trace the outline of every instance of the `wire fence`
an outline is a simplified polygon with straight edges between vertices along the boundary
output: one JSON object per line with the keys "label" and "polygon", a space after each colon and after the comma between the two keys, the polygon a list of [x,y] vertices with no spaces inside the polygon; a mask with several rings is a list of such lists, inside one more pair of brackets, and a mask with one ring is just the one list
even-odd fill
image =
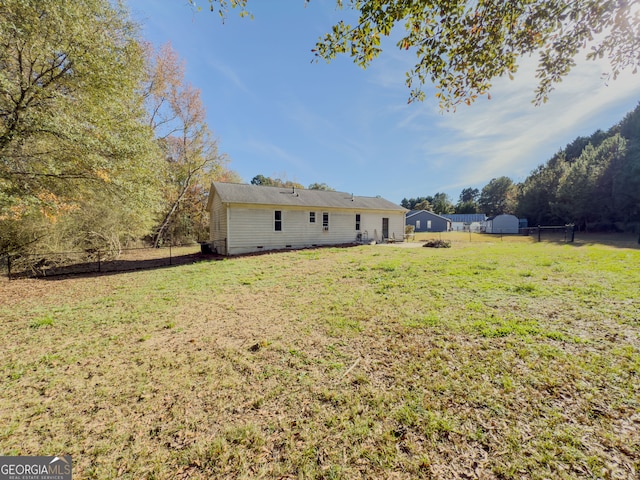
{"label": "wire fence", "polygon": [[535,227],[530,227],[525,229],[521,229],[521,233],[535,237],[536,237],[538,242],[543,241],[568,242],[574,242],[575,238],[575,228],[574,224],[567,224],[565,225],[543,226],[539,225]]}
{"label": "wire fence", "polygon": [[492,233],[464,231],[424,232],[418,232],[405,235],[405,242],[420,242],[432,240],[448,241],[454,243],[475,243],[500,241],[519,242],[528,242],[532,241],[537,242],[574,242],[575,238],[575,231],[573,225],[560,225],[558,226],[540,226],[525,228],[520,228],[517,232],[509,232],[497,231]]}
{"label": "wire fence", "polygon": [[54,252],[27,254],[6,254],[0,257],[0,273],[10,279],[48,277],[52,276],[115,272],[154,268],[191,263],[210,256],[198,245],[176,247],[172,246],[156,248],[150,247],[128,248],[121,250],[119,254],[115,255],[99,250],[92,251]]}

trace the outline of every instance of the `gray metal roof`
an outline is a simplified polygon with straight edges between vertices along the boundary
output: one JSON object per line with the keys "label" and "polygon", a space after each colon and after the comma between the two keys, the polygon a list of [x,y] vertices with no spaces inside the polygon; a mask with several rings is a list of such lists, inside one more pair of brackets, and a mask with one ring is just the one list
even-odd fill
{"label": "gray metal roof", "polygon": [[450,219],[445,216],[437,214],[433,212],[426,210],[410,210],[406,215],[407,219],[408,219],[413,216],[418,215],[423,215],[430,216],[438,218],[440,218],[447,221],[451,221]]}
{"label": "gray metal roof", "polygon": [[261,186],[249,184],[241,184],[213,182],[212,187],[218,193],[223,203],[234,203],[282,206],[298,206],[324,208],[344,208],[360,210],[383,210],[403,212],[408,210],[381,197],[372,197],[354,196],[350,193],[318,190],[296,189],[281,187]]}
{"label": "gray metal roof", "polygon": [[485,214],[445,214],[444,217],[449,219],[453,222],[460,222],[469,223],[480,222],[484,222],[487,218]]}

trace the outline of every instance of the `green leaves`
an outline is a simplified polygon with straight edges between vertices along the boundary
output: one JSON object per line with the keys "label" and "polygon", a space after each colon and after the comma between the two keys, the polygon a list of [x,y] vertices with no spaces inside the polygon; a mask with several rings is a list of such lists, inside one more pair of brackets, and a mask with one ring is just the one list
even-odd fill
{"label": "green leaves", "polygon": [[0,247],[16,249],[38,237],[65,237],[74,245],[87,232],[76,223],[62,225],[71,222],[95,200],[95,209],[101,209],[90,229],[99,232],[107,212],[112,216],[124,215],[119,232],[140,232],[148,222],[154,202],[155,163],[158,156],[151,130],[147,127],[140,93],[144,74],[144,53],[138,41],[136,26],[129,21],[127,12],[107,0],[53,0],[46,2],[31,0],[9,0],[0,5],[0,64],[4,66],[0,71],[0,177],[10,198],[0,205]]}
{"label": "green leaves", "polygon": [[[407,73],[406,85],[410,90],[409,103],[426,99],[421,87],[430,82],[436,86],[436,96],[442,109],[449,110],[462,103],[470,104],[491,89],[493,79],[506,75],[511,78],[517,69],[519,58],[535,53],[540,54],[536,77],[539,81],[534,100],[536,104],[546,101],[555,84],[570,72],[578,55],[584,51],[588,60],[606,57],[611,65],[610,77],[615,79],[622,69],[640,67],[640,13],[633,2],[613,0],[493,0],[367,0],[336,0],[337,8],[348,8],[358,13],[358,22],[354,27],[341,20],[330,28],[330,32],[318,40],[313,51],[316,61],[323,59],[329,62],[341,54],[348,54],[358,66],[366,69],[381,52],[381,39],[404,27],[404,35],[395,45],[402,51],[413,51],[417,62]],[[223,19],[230,9],[238,8],[241,16],[246,16],[247,0],[209,0],[212,12],[215,4]]]}
{"label": "green leaves", "polygon": [[[221,19],[223,20],[227,17],[229,10],[237,8],[240,10],[239,15],[242,17],[250,16],[252,17],[246,9],[247,0],[214,0],[216,1],[209,0],[209,10],[212,12],[217,12]],[[198,6],[196,0],[188,0],[190,5],[200,11],[203,7]]]}
{"label": "green leaves", "polygon": [[510,178],[503,176],[491,180],[482,190],[478,201],[479,207],[481,211],[489,216],[493,216],[501,214],[513,214],[516,208],[517,194],[517,188]]}
{"label": "green leaves", "polygon": [[[436,86],[440,107],[449,110],[462,103],[469,104],[489,91],[493,79],[505,75],[510,76],[517,70],[519,58],[536,52],[540,54],[537,75],[539,83],[535,93],[535,103],[546,101],[555,84],[570,72],[579,53],[586,51],[586,59],[608,58],[611,66],[610,77],[615,78],[623,68],[640,66],[640,12],[632,7],[634,2],[611,0],[576,0],[569,2],[562,0],[458,0],[448,1],[426,0],[389,0],[347,1],[337,0],[337,5],[359,12],[355,27],[340,21],[316,43],[315,58],[330,61],[340,54],[348,54],[361,68],[367,68],[381,52],[381,37],[388,37],[403,26],[405,34],[395,45],[402,51],[413,51],[416,56],[415,66],[408,72],[406,83],[410,91],[409,102],[426,98],[421,87],[430,81]],[[239,8],[242,16],[246,13],[246,0],[209,0],[211,6],[219,4],[219,12],[224,16],[230,8]]]}
{"label": "green leaves", "polygon": [[519,187],[518,215],[529,218],[529,225],[575,223],[579,226],[598,229],[628,229],[640,220],[640,141],[638,126],[640,122],[640,107],[638,107],[621,122],[606,132],[599,130],[589,137],[578,137],[543,165],[539,166]]}

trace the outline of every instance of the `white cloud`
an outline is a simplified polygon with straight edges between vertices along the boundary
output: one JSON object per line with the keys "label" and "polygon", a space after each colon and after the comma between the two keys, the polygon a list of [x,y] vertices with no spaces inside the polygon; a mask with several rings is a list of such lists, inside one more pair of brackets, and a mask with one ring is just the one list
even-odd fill
{"label": "white cloud", "polygon": [[231,84],[243,92],[250,93],[249,89],[244,83],[240,77],[233,68],[219,61],[209,59],[206,61],[206,65],[222,74]]}
{"label": "white cloud", "polygon": [[615,81],[606,86],[601,74],[606,68],[603,64],[582,61],[550,95],[549,102],[537,107],[531,104],[536,84],[535,73],[535,58],[526,58],[515,80],[499,79],[491,90],[492,100],[481,99],[470,107],[459,108],[455,113],[446,113],[439,118],[430,114],[431,121],[438,121],[439,128],[447,135],[448,143],[435,148],[432,141],[424,149],[436,155],[448,157],[460,173],[455,187],[484,183],[496,176],[524,177],[536,166],[544,162],[556,151],[579,135],[588,135],[598,128],[607,129],[614,122],[621,119],[620,113],[611,120],[611,110],[626,112],[634,108],[640,98],[640,82],[629,72],[625,72]]}
{"label": "white cloud", "polygon": [[262,141],[254,139],[250,139],[246,145],[247,149],[257,154],[258,158],[262,158],[266,161],[274,161],[277,163],[283,162],[298,169],[302,169],[307,167],[306,162],[299,157],[272,143]]}

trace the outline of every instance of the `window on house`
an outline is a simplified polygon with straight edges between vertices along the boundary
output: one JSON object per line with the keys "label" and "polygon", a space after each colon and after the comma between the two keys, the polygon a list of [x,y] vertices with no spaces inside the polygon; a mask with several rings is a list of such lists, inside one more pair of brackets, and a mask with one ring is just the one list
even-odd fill
{"label": "window on house", "polygon": [[274,221],[274,227],[275,231],[282,231],[282,211],[275,210]]}
{"label": "window on house", "polygon": [[323,212],[322,215],[323,229],[324,231],[328,231],[329,229],[329,216],[328,212]]}
{"label": "window on house", "polygon": [[361,214],[356,214],[355,219],[355,229],[356,231],[360,231],[361,218]]}
{"label": "window on house", "polygon": [[431,222],[432,224],[431,220],[428,220],[427,223],[427,229],[430,230],[431,228]]}
{"label": "window on house", "polygon": [[316,212],[309,212],[309,223],[315,223],[316,219]]}
{"label": "window on house", "polygon": [[420,220],[416,220],[416,222],[415,229],[418,230],[420,229]]}

